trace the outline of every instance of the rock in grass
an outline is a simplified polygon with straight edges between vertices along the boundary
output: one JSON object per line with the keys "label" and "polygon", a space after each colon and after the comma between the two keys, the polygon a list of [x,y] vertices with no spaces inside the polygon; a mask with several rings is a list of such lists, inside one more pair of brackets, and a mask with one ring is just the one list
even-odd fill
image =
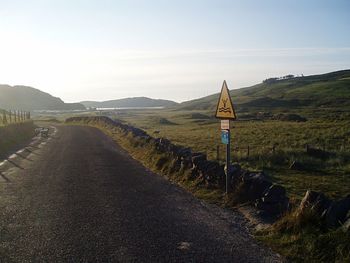
{"label": "rock in grass", "polygon": [[298,211],[298,217],[305,213],[307,209],[311,210],[321,221],[326,227],[331,228],[337,227],[342,225],[348,228],[350,224],[349,219],[350,221],[350,195],[338,201],[333,201],[327,198],[323,193],[312,191],[307,191],[299,206]]}
{"label": "rock in grass", "polygon": [[346,219],[344,224],[343,225],[343,230],[346,231],[350,232],[350,211],[348,211]]}
{"label": "rock in grass", "polygon": [[350,212],[350,195],[345,198],[338,201],[335,201],[331,203],[325,214],[325,218],[327,226],[330,227],[336,227],[342,224],[347,220],[347,216]]}
{"label": "rock in grass", "polygon": [[319,192],[308,190],[305,195],[300,204],[298,210],[298,214],[300,215],[306,212],[307,208],[315,212],[316,214],[317,215],[321,217],[327,210],[331,204],[332,202],[331,200],[327,198],[324,194]]}
{"label": "rock in grass", "polygon": [[305,170],[306,167],[304,166],[305,165],[297,161],[293,161],[289,168],[289,169],[294,170],[298,170],[300,171]]}
{"label": "rock in grass", "polygon": [[260,172],[261,173],[247,173],[243,175],[242,180],[242,184],[240,187],[240,194],[244,200],[254,202],[262,197],[264,192],[269,188],[272,184],[266,177],[264,173]]}
{"label": "rock in grass", "polygon": [[255,204],[257,208],[266,212],[271,215],[275,216],[279,216],[285,212],[289,209],[289,199],[286,195],[286,191],[285,188],[279,185],[275,184],[274,184],[268,188],[264,193],[262,198],[258,199]]}
{"label": "rock in grass", "polygon": [[192,153],[192,160],[193,166],[194,168],[198,167],[201,163],[207,160],[207,158],[206,154],[200,153]]}
{"label": "rock in grass", "polygon": [[306,152],[309,156],[321,159],[327,159],[331,157],[332,155],[332,154],[326,151],[320,149],[309,147],[311,146],[307,146]]}

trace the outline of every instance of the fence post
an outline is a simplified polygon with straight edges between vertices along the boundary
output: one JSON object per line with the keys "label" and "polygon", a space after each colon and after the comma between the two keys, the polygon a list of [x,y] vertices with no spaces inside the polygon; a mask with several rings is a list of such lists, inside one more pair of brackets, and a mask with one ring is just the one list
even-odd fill
{"label": "fence post", "polygon": [[247,149],[247,158],[249,158],[250,154],[250,148],[248,144]]}
{"label": "fence post", "polygon": [[7,123],[6,111],[4,109],[3,111],[3,124],[6,125]]}
{"label": "fence post", "polygon": [[216,158],[218,162],[220,159],[220,147],[221,146],[217,145],[216,150]]}

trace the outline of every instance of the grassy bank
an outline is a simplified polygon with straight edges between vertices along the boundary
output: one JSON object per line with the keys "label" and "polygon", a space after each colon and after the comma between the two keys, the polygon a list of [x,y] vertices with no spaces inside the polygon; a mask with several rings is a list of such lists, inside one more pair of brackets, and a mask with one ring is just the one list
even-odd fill
{"label": "grassy bank", "polygon": [[12,151],[16,150],[31,139],[34,135],[34,132],[35,126],[32,121],[28,121],[23,123],[9,124],[10,125],[0,127],[0,159],[6,158],[8,154]]}
{"label": "grassy bank", "polygon": [[346,262],[350,262],[350,230],[346,231],[341,227],[334,229],[328,229],[323,226],[319,217],[313,215],[311,210],[308,215],[301,218],[296,218],[296,211],[293,211],[282,218],[278,221],[270,228],[256,233],[257,239],[262,241],[267,244],[273,249],[283,255],[292,262],[337,262],[341,263]]}
{"label": "grassy bank", "polygon": [[[260,120],[239,121],[233,122],[232,135],[232,144],[231,155],[234,162],[238,162],[246,168],[266,171],[271,177],[273,181],[284,186],[292,199],[300,200],[308,189],[323,192],[333,198],[341,198],[350,192],[350,143],[349,138],[350,132],[350,120],[342,120],[311,119],[305,122],[298,122],[271,120],[259,121]],[[210,160],[215,160],[218,156],[222,163],[225,157],[225,149],[220,140],[220,130],[219,121],[211,117],[210,113],[205,111],[192,112],[188,111],[176,111],[164,110],[162,111],[120,111],[115,117],[136,127],[142,128],[150,134],[157,137],[165,137],[174,143],[191,147],[194,151],[205,152]],[[306,144],[324,150],[329,154],[329,158],[319,158],[306,154]],[[301,165],[296,168],[290,168],[294,161]],[[219,156],[217,154],[217,147],[219,147]]]}

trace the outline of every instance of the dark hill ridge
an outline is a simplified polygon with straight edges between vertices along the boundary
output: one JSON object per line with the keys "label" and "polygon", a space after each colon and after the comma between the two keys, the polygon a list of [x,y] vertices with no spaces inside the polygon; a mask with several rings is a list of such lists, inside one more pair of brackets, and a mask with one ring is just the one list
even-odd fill
{"label": "dark hill ridge", "polygon": [[[230,93],[234,104],[238,110],[250,109],[252,108],[268,110],[276,108],[315,108],[319,107],[336,108],[350,108],[350,70],[343,70],[325,74],[297,77],[286,79],[277,80],[272,82],[265,82],[249,87],[231,90]],[[181,103],[177,109],[196,110],[210,110],[215,109],[219,93],[206,97]]]}
{"label": "dark hill ridge", "polygon": [[134,97],[132,98],[127,98],[115,100],[101,101],[103,102],[93,101],[85,101],[79,102],[82,104],[86,107],[103,108],[112,108],[133,107],[170,107],[175,106],[179,103],[174,102],[174,101],[158,99],[153,99],[145,97]]}
{"label": "dark hill ridge", "polygon": [[7,109],[14,109],[37,110],[84,110],[85,108],[82,104],[76,103],[64,103],[60,98],[54,97],[49,94],[34,88],[26,86],[18,86],[0,85],[0,108]]}

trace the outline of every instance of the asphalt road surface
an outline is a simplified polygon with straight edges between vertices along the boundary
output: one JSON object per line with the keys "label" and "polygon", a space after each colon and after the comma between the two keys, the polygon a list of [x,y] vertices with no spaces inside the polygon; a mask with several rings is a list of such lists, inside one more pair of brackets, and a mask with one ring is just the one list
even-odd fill
{"label": "asphalt road surface", "polygon": [[45,143],[30,146],[7,161],[6,168],[2,167],[0,175],[0,262],[280,262],[281,258],[256,241],[250,236],[245,219],[238,212],[230,211],[203,203],[184,190],[158,175],[153,174],[132,158],[109,138],[95,128],[72,126],[59,126],[57,132]]}

